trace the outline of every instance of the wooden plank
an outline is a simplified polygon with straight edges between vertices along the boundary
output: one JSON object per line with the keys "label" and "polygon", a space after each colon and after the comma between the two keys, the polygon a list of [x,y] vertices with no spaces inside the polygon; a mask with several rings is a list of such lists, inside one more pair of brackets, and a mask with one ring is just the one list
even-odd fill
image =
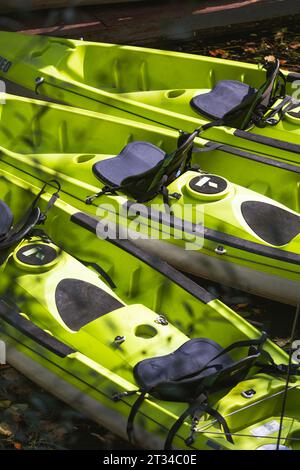
{"label": "wooden plank", "polygon": [[80,6],[101,5],[136,2],[142,0],[24,0],[2,0],[0,3],[0,13],[6,13],[16,11],[30,11],[46,9],[76,7]]}
{"label": "wooden plank", "polygon": [[172,1],[148,1],[115,5],[107,5],[78,8],[74,8],[71,16],[69,10],[52,10],[50,15],[46,15],[42,12],[32,12],[26,15],[20,15],[11,22],[7,21],[2,22],[2,28],[32,34],[44,34],[72,38],[124,44],[142,45],[153,44],[166,40],[188,40],[194,37],[214,38],[227,32],[233,31],[247,31],[247,23],[253,31],[253,24],[282,18],[291,15],[300,15],[300,1],[290,0],[203,0],[196,2],[192,0],[174,0]]}

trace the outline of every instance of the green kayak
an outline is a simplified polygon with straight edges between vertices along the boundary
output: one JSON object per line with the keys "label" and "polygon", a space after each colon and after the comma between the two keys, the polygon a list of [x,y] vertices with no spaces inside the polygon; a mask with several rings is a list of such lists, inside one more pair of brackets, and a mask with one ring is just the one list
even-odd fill
{"label": "green kayak", "polygon": [[196,128],[201,127],[205,138],[253,151],[259,151],[274,157],[299,163],[300,146],[299,141],[300,108],[298,86],[299,74],[280,72],[278,61],[266,60],[265,68],[244,63],[186,54],[111,44],[94,43],[53,37],[23,35],[16,33],[0,32],[0,49],[1,53],[0,70],[1,76],[38,93],[72,105],[125,118],[129,112],[135,120],[142,122],[146,120],[171,128],[192,132]]}
{"label": "green kayak", "polygon": [[123,238],[132,238],[137,246],[160,256],[181,270],[267,297],[292,304],[299,302],[300,258],[299,176],[299,168],[291,165],[274,166],[266,156],[257,161],[217,147],[213,143],[198,139],[193,135],[181,135],[178,143],[178,132],[124,120],[77,109],[6,95],[6,103],[1,108],[1,161],[10,164],[13,172],[22,170],[25,179],[33,175],[45,182],[52,178],[59,181],[65,198],[69,195],[76,199],[75,205],[92,216],[105,218],[110,226],[110,236],[115,239],[119,236],[114,228],[117,222],[126,232]]}
{"label": "green kayak", "polygon": [[[59,187],[44,186],[32,177],[24,180],[21,172],[12,174],[10,166],[2,162],[0,172],[0,244],[1,266],[0,307],[0,339],[6,343],[7,361],[43,387],[119,435],[148,448],[211,449],[299,449],[300,424],[298,364],[291,364],[289,382],[286,389],[287,355],[253,327],[203,289],[160,260],[139,250],[128,242],[99,240],[88,225],[93,219],[72,206],[72,198],[62,201],[59,197]],[[282,403],[286,397],[286,402],[281,425]]]}

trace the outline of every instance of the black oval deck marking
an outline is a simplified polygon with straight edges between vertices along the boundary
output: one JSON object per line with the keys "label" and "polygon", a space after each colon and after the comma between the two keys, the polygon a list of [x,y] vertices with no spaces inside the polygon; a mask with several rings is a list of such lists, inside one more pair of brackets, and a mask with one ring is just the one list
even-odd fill
{"label": "black oval deck marking", "polygon": [[56,306],[61,317],[65,324],[72,330],[77,331],[85,325],[102,316],[124,306],[121,302],[111,295],[97,286],[88,282],[77,279],[67,278],[59,282],[56,288],[55,295]]}
{"label": "black oval deck marking", "polygon": [[261,201],[244,201],[241,206],[242,215],[249,226],[256,234],[266,242],[276,246],[282,246],[287,244],[296,236],[300,233],[300,218],[299,216],[277,206]]}

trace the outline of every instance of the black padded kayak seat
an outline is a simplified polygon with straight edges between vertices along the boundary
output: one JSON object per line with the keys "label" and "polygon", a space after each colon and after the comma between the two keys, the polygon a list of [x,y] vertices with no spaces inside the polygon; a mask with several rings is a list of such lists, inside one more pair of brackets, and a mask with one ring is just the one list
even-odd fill
{"label": "black padded kayak seat", "polygon": [[118,156],[97,162],[93,167],[93,171],[96,176],[97,177],[106,184],[117,187],[122,185],[123,181],[127,178],[142,175],[150,170],[154,169],[165,157],[165,152],[151,143],[138,141],[127,144]]}
{"label": "black padded kayak seat", "polygon": [[210,119],[222,119],[226,114],[242,104],[246,100],[257,92],[257,90],[246,84],[235,80],[220,80],[210,92],[198,95],[192,98],[190,104],[193,109],[204,116]]}
{"label": "black padded kayak seat", "polygon": [[[225,388],[230,387],[246,378],[251,369],[263,353],[262,349],[267,337],[266,333],[262,333],[261,337],[256,339],[248,339],[235,342],[224,348],[212,339],[204,338],[195,338],[187,341],[176,350],[168,355],[144,359],[135,365],[133,371],[139,390],[124,392],[113,396],[116,402],[124,396],[128,396],[140,392],[139,396],[133,405],[127,421],[127,433],[130,441],[132,440],[134,419],[148,393],[156,398],[163,400],[189,403],[188,407],[175,422],[169,432],[165,444],[165,449],[172,449],[172,441],[180,427],[188,416],[195,418],[197,412],[206,412],[218,421],[223,428],[228,441],[234,443],[225,419],[219,412],[211,407],[208,402],[209,393]],[[185,442],[190,446],[193,442],[193,436],[195,432],[194,420],[192,420],[191,434]],[[245,351],[235,359],[228,354],[237,349]]]}
{"label": "black padded kayak seat", "polygon": [[90,283],[77,279],[67,278],[60,281],[56,287],[55,296],[56,307],[64,323],[73,331],[77,331],[84,326],[100,317],[120,308],[125,306],[119,300],[97,286]]}
{"label": "black padded kayak seat", "polygon": [[163,197],[164,203],[169,204],[168,193],[167,186],[190,167],[190,162],[195,139],[199,133],[199,128],[192,133],[187,135],[182,133],[177,143],[177,147],[172,153],[166,153],[161,149],[150,143],[146,142],[136,141],[128,144],[121,152],[118,156],[102,161],[96,163],[93,167],[93,172],[105,185],[99,193],[90,196],[86,199],[86,203],[90,204],[97,198],[104,194],[115,194],[119,191],[134,199],[139,202],[143,202],[151,200],[152,198],[161,193]]}
{"label": "black padded kayak seat", "polygon": [[138,363],[134,368],[134,375],[137,382],[141,389],[154,390],[156,391],[151,393],[162,399],[187,402],[191,397],[187,395],[189,394],[189,389],[192,397],[195,393],[195,384],[204,379],[215,374],[219,374],[222,369],[226,369],[234,364],[233,359],[227,354],[222,354],[223,348],[213,340],[204,338],[196,338],[186,342],[175,351],[167,355],[146,359]]}
{"label": "black padded kayak seat", "polygon": [[282,246],[287,244],[293,240],[296,236],[300,234],[300,216],[292,213],[286,210],[268,203],[259,201],[247,201],[242,203],[241,208],[242,214],[249,227],[262,239],[266,242],[275,246]]}
{"label": "black padded kayak seat", "polygon": [[13,221],[13,215],[10,209],[4,202],[0,200],[0,239],[7,235],[12,225]]}

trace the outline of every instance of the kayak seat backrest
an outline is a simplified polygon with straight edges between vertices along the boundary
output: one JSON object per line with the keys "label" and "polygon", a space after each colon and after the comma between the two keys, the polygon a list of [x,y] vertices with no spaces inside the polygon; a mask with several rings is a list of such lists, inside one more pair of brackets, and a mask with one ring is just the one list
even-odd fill
{"label": "kayak seat backrest", "polygon": [[25,238],[33,229],[40,221],[41,216],[41,212],[39,207],[32,207],[29,211],[25,212],[25,213],[22,219],[12,227],[12,225],[7,233],[0,238],[0,250],[5,250],[11,247]]}
{"label": "kayak seat backrest", "polygon": [[107,314],[125,306],[120,301],[99,287],[88,282],[73,278],[67,278],[60,281],[56,287],[55,296],[56,307],[61,318],[68,328],[74,331],[77,331],[89,323]]}
{"label": "kayak seat backrest", "polygon": [[204,116],[210,119],[221,119],[229,112],[247,100],[257,92],[257,90],[246,84],[235,80],[223,80],[218,82],[216,86],[208,93],[201,94],[192,98],[191,103],[192,108]]}
{"label": "kayak seat backrest", "polygon": [[253,123],[259,126],[264,125],[263,121],[263,117],[266,112],[278,98],[285,96],[285,79],[283,75],[280,71],[280,62],[277,60],[265,62],[266,74],[266,81],[257,89],[256,89],[242,82],[234,80],[223,80],[217,83],[215,87],[210,92],[193,97],[190,104],[194,110],[208,118],[213,120],[212,125],[223,125],[241,129],[246,129]]}
{"label": "kayak seat backrest", "polygon": [[0,200],[0,240],[7,235],[12,225],[13,221],[13,215],[10,209],[4,202]]}
{"label": "kayak seat backrest", "polygon": [[103,182],[113,187],[121,186],[124,180],[129,177],[142,175],[156,168],[159,163],[163,160],[166,154],[159,148],[152,144],[147,142],[135,141],[127,145],[118,156],[97,162],[93,167],[94,174]]}
{"label": "kayak seat backrest", "polygon": [[244,379],[254,362],[258,356],[257,354],[248,355],[242,359],[234,361],[226,351],[217,343],[211,339],[201,338],[196,338],[188,341],[172,353],[164,356],[156,357],[143,360],[134,367],[134,376],[141,390],[147,390],[154,396],[162,400],[187,402],[194,399],[206,390],[215,390],[222,387],[230,386]]}
{"label": "kayak seat backrest", "polygon": [[249,226],[258,236],[266,242],[275,246],[282,246],[288,244],[296,236],[300,234],[300,216],[284,209],[268,203],[260,201],[244,201],[241,206],[242,215]]}
{"label": "kayak seat backrest", "polygon": [[151,143],[138,141],[130,143],[124,148],[118,156],[105,160],[97,162],[93,167],[93,171],[96,177],[110,188],[121,191],[140,202],[149,200],[161,191],[162,187],[173,181],[180,172],[185,170],[187,162],[189,158],[194,139],[198,132],[193,132],[186,141],[171,154],[167,154],[162,150]]}

